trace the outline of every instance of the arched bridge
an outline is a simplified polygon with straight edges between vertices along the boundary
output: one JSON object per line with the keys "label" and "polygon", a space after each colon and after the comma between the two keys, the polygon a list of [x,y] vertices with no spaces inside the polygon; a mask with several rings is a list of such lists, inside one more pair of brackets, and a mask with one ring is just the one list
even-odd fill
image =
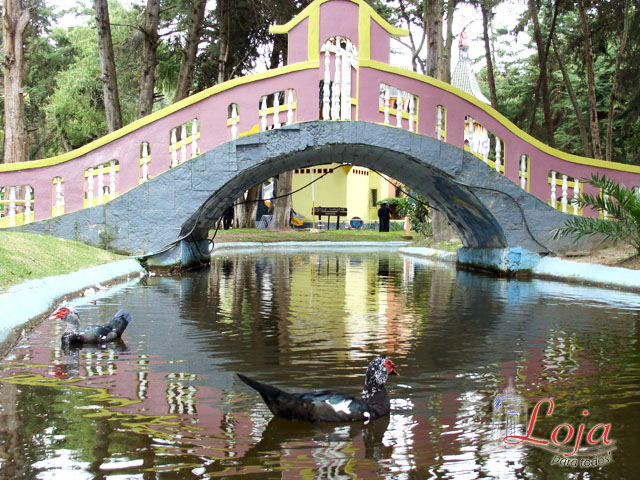
{"label": "arched bridge", "polygon": [[288,66],[222,83],[139,120],[77,150],[53,158],[0,166],[2,214],[0,226],[49,233],[137,255],[159,252],[181,264],[207,253],[206,233],[224,209],[246,189],[278,173],[307,166],[337,162],[360,165],[381,171],[415,189],[446,214],[466,247],[521,247],[538,253],[563,247],[550,239],[549,230],[560,225],[567,214],[601,215],[607,212],[580,212],[571,205],[570,199],[589,187],[580,181],[594,173],[604,174],[631,187],[640,184],[640,167],[588,159],[560,152],[530,137],[489,106],[455,88],[438,80],[390,65],[390,38],[408,34],[386,23],[362,0],[317,0],[290,22],[271,31],[289,34]]}

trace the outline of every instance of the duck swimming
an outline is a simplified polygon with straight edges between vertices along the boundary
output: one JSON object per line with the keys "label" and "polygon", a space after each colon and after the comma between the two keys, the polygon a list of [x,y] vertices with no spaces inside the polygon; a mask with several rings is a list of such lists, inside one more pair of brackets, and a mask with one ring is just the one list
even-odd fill
{"label": "duck swimming", "polygon": [[326,390],[303,393],[289,393],[281,390],[276,387],[258,382],[238,373],[238,377],[245,383],[258,391],[272,413],[276,416],[291,420],[315,422],[334,422],[367,421],[386,415],[390,412],[390,401],[385,385],[389,375],[399,375],[393,362],[384,355],[379,355],[369,363],[366,373],[365,385],[361,397],[357,397],[334,391]]}
{"label": "duck swimming", "polygon": [[112,319],[108,321],[103,325],[92,325],[80,326],[78,312],[67,303],[63,303],[49,316],[49,320],[58,319],[66,320],[66,328],[62,335],[61,340],[63,347],[104,344],[120,338],[126,328],[131,320],[130,315],[123,310],[119,310]]}

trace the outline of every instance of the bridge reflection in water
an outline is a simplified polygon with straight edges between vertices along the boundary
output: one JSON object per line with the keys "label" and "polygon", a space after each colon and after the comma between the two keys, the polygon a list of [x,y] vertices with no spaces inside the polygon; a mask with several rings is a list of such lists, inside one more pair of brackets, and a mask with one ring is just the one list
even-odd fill
{"label": "bridge reflection in water", "polygon": [[[102,476],[198,478],[270,473],[269,478],[402,478],[499,476],[529,478],[570,473],[550,466],[550,453],[530,448],[482,455],[483,445],[492,440],[492,403],[512,376],[517,393],[532,407],[540,397],[554,397],[557,406],[552,417],[537,419],[536,436],[546,439],[558,423],[580,424],[585,407],[592,412],[593,422],[612,423],[611,436],[618,444],[613,463],[594,476],[627,477],[638,468],[636,423],[640,374],[633,360],[640,357],[636,295],[538,281],[518,282],[475,275],[385,252],[299,252],[284,254],[245,254],[214,258],[210,269],[179,278],[152,277],[127,284],[95,302],[78,305],[83,319],[95,320],[111,314],[121,305],[130,309],[133,320],[120,344],[69,352],[59,349],[60,323],[43,323],[0,364],[0,469],[7,478],[30,478],[77,474],[81,479]],[[236,370],[291,389],[320,389],[328,386],[355,394],[359,393],[368,359],[379,351],[390,353],[403,375],[390,380],[392,415],[368,424],[314,425],[275,420],[256,394],[235,379]]]}

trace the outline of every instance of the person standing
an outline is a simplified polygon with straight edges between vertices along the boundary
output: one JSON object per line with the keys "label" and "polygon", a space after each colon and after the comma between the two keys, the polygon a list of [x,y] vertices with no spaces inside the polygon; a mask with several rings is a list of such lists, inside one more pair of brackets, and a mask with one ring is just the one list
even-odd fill
{"label": "person standing", "polygon": [[378,210],[378,216],[380,221],[379,226],[379,232],[389,232],[390,218],[392,211],[388,204],[387,200],[383,201],[381,206]]}
{"label": "person standing", "polygon": [[228,230],[231,227],[234,216],[234,209],[233,204],[226,209],[226,210],[223,215],[223,226],[224,230]]}

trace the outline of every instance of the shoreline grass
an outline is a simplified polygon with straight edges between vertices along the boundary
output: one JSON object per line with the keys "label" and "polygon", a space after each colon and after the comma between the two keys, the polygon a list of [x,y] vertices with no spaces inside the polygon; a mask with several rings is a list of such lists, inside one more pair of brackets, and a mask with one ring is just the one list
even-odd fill
{"label": "shoreline grass", "polygon": [[85,268],[124,259],[125,257],[78,242],[45,235],[15,232],[0,232],[0,294],[12,286],[34,279],[69,273]]}

